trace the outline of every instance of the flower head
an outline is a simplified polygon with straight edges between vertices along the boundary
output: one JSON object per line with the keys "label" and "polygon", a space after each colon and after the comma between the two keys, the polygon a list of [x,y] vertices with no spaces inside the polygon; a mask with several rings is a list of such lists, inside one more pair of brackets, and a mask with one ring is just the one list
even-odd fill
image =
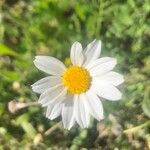
{"label": "flower head", "polygon": [[36,56],[34,63],[36,67],[40,70],[45,72],[49,74],[50,76],[44,78],[38,81],[31,86],[34,92],[41,94],[38,101],[42,106],[47,108],[46,117],[52,120],[60,116],[62,117],[62,121],[65,128],[70,129],[76,121],[83,129],[89,126],[90,116],[92,116],[98,120],[104,119],[103,108],[102,103],[100,99],[103,98],[108,100],[115,101],[121,99],[121,93],[116,87],[124,81],[123,76],[113,71],[112,70],[117,63],[116,59],[109,57],[105,57],[99,58],[101,50],[101,41],[97,40],[93,40],[83,51],[82,46],[79,42],[75,42],[72,46],[70,56],[72,65],[67,69],[64,64],[57,59],[53,57],[47,56]]}

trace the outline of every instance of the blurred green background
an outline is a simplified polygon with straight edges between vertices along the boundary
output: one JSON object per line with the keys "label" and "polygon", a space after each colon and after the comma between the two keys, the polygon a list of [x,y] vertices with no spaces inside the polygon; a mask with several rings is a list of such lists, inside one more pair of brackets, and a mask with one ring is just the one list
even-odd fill
{"label": "blurred green background", "polygon": [[[67,149],[76,150],[84,150],[88,149],[95,150],[146,150],[150,149],[150,57],[150,0],[42,0],[0,0],[0,150],[63,150]],[[76,126],[70,131],[64,130],[58,123],[61,118],[51,121],[46,119],[44,113],[44,109],[38,106],[33,106],[19,110],[15,113],[11,113],[8,109],[8,103],[13,100],[20,102],[36,102],[39,96],[32,92],[30,85],[42,77],[47,76],[43,73],[38,71],[33,64],[33,60],[36,55],[50,55],[58,58],[67,63],[71,44],[75,41],[80,41],[84,47],[95,38],[102,40],[102,56],[109,56],[117,58],[118,62],[116,70],[125,75],[125,83],[120,88],[123,93],[123,100],[118,102],[111,102],[103,101],[105,112],[105,118],[102,122],[93,121],[88,129],[81,129]],[[46,131],[50,129],[49,134],[44,134]]]}

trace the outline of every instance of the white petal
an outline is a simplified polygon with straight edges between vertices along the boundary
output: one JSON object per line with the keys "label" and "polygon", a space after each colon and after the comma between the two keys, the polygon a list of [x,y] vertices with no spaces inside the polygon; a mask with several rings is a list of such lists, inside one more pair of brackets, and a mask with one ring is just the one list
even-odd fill
{"label": "white petal", "polygon": [[58,101],[64,98],[67,92],[67,89],[62,86],[64,85],[58,85],[56,86],[51,88],[47,90],[47,91],[40,95],[39,101],[37,101],[41,104],[42,104],[43,107],[48,105],[52,102],[50,101]]}
{"label": "white petal", "polygon": [[50,101],[52,102],[48,105],[46,113],[46,117],[50,119],[52,118],[50,117],[53,109],[55,106],[56,105],[59,103],[63,102],[62,101],[58,102],[59,101]]}
{"label": "white petal", "polygon": [[96,92],[99,96],[109,100],[114,101],[121,99],[122,95],[120,91],[114,86],[110,84],[107,84],[107,82],[104,82],[104,81],[100,83],[96,82],[98,81],[93,81],[92,89]]}
{"label": "white petal", "polygon": [[53,57],[47,56],[36,56],[36,59],[34,61],[35,66],[40,70],[52,75],[61,75],[66,68],[62,62],[57,59]]}
{"label": "white petal", "polygon": [[77,65],[81,66],[83,64],[84,58],[82,47],[82,46],[79,42],[75,42],[72,46],[71,48],[71,52],[70,55],[71,61],[73,65]]}
{"label": "white petal", "polygon": [[85,94],[86,98],[86,103],[92,116],[98,120],[100,121],[100,120],[104,118],[103,106],[102,103],[96,94],[94,94],[94,92],[90,90]]}
{"label": "white petal", "polygon": [[106,73],[110,71],[114,68],[117,63],[116,59],[114,58],[104,57],[106,58],[102,58],[95,61],[95,66],[93,61],[93,65],[90,66],[93,66],[89,69],[90,71],[91,76],[98,76]]}
{"label": "white petal", "polygon": [[98,76],[93,79],[98,81],[95,81],[100,83],[101,82],[106,82],[111,84],[115,86],[117,86],[124,82],[124,79],[122,75],[116,72],[110,71],[112,72],[109,72],[101,76]]}
{"label": "white petal", "polygon": [[60,101],[56,103],[51,109],[52,109],[51,112],[50,114],[49,112],[48,118],[52,120],[56,118],[61,115],[62,108],[63,104],[62,101]]}
{"label": "white petal", "polygon": [[95,40],[93,41],[88,45],[84,51],[85,52],[86,60],[84,64],[85,65],[86,65],[95,60],[98,58],[99,58],[101,51],[101,41],[99,40]]}
{"label": "white petal", "polygon": [[71,129],[75,122],[74,116],[73,113],[73,107],[74,103],[73,100],[73,96],[68,94],[67,97],[67,98],[64,102],[62,110],[62,119],[64,127],[64,128],[69,129]]}
{"label": "white petal", "polygon": [[76,95],[74,101],[74,112],[75,118],[77,122],[81,127],[82,128],[87,128],[89,124],[90,119],[89,116],[89,112],[88,112],[84,102],[85,100],[84,95]]}
{"label": "white petal", "polygon": [[97,59],[90,63],[85,66],[86,68],[90,70],[90,69],[94,69],[93,68],[98,66],[102,64],[112,60],[112,58],[110,57],[104,57]]}
{"label": "white petal", "polygon": [[48,76],[50,77],[46,77],[38,81],[32,85],[32,87],[33,91],[40,94],[52,87],[53,87],[61,83],[60,77],[52,76]]}

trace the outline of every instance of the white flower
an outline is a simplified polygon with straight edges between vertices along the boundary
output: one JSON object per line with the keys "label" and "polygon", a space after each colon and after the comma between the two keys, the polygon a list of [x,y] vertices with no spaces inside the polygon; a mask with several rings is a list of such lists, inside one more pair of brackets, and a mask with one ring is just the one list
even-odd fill
{"label": "white flower", "polygon": [[102,120],[104,116],[103,112],[103,108],[101,100],[100,101],[101,97],[109,100],[114,101],[121,99],[121,93],[116,87],[124,81],[123,76],[113,71],[112,70],[117,63],[116,59],[108,57],[99,58],[101,50],[101,41],[93,40],[83,51],[82,46],[78,41],[74,43],[71,48],[71,52],[70,56],[72,64],[69,68],[66,68],[64,64],[57,59],[52,57],[46,56],[36,56],[34,63],[36,67],[41,70],[51,75],[38,81],[34,84],[32,86],[33,91],[37,93],[41,94],[38,101],[43,107],[47,107],[46,117],[52,120],[56,118],[61,115],[63,124],[65,128],[70,129],[76,121],[82,128],[87,128],[89,124],[90,120],[90,116],[92,116],[98,120]]}

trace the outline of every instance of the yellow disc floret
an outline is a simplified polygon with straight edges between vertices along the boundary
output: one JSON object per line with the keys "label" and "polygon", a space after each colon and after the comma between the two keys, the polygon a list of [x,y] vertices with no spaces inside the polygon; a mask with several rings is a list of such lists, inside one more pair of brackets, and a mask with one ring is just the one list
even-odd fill
{"label": "yellow disc floret", "polygon": [[67,88],[68,90],[71,94],[80,94],[85,92],[89,89],[91,82],[91,78],[89,73],[85,68],[77,66],[71,66],[71,67],[67,69],[64,73],[62,77],[63,83]]}

